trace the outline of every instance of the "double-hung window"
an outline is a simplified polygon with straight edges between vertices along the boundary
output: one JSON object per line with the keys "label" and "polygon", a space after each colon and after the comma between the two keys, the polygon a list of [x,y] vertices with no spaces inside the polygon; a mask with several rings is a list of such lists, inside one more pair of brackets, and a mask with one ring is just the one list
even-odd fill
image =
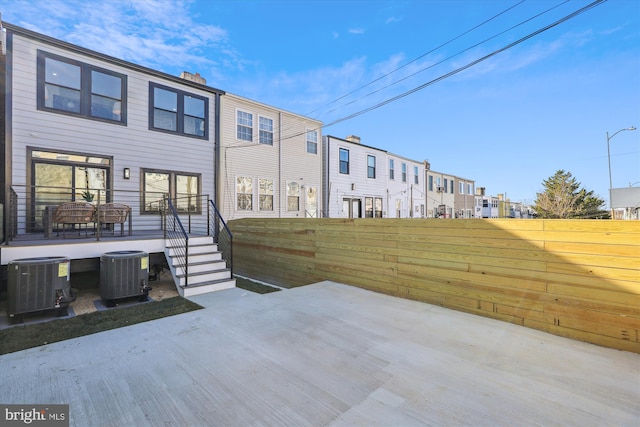
{"label": "double-hung window", "polygon": [[389,178],[390,180],[394,180],[394,161],[393,159],[389,159]]}
{"label": "double-hung window", "polygon": [[444,192],[447,193],[449,192],[449,185],[448,183],[449,181],[446,177],[444,180]]}
{"label": "double-hung window", "polygon": [[175,133],[187,136],[205,139],[208,139],[208,99],[203,97],[176,89],[150,82],[150,107],[149,128],[153,130],[165,132]]}
{"label": "double-hung window", "polygon": [[265,117],[259,116],[259,140],[260,144],[273,145],[273,136],[274,132],[273,125],[273,120]]}
{"label": "double-hung window", "polygon": [[306,135],[306,145],[307,153],[313,154],[317,154],[317,138],[318,136],[316,131],[311,130],[307,130]]}
{"label": "double-hung window", "polygon": [[433,177],[432,175],[428,175],[428,191],[433,191]]}
{"label": "double-hung window", "polygon": [[461,181],[459,181],[459,194],[464,194],[464,183]]}
{"label": "double-hung window", "polygon": [[419,168],[416,166],[414,166],[414,184],[418,185],[419,183]]}
{"label": "double-hung window", "polygon": [[371,155],[367,155],[367,177],[375,179],[376,177],[376,157]]}
{"label": "double-hung window", "polygon": [[402,169],[402,182],[406,182],[407,180],[407,167],[406,163],[402,163],[401,167]]}
{"label": "double-hung window", "polygon": [[349,174],[349,150],[343,148],[339,148],[339,172],[342,174]]}
{"label": "double-hung window", "polygon": [[237,139],[242,140],[249,141],[253,141],[253,114],[237,110]]}
{"label": "double-hung window", "polygon": [[273,211],[273,180],[261,178],[259,181],[259,210],[264,211]]}
{"label": "double-hung window", "polygon": [[246,210],[250,211],[253,210],[253,180],[251,177],[247,177],[239,176],[236,181],[237,205],[237,210]]}
{"label": "double-hung window", "polygon": [[119,124],[126,125],[127,85],[127,76],[122,74],[38,50],[37,69],[38,76],[37,101],[38,109],[53,112]]}
{"label": "double-hung window", "polygon": [[300,211],[300,186],[298,182],[287,182],[287,200],[288,206],[287,211]]}

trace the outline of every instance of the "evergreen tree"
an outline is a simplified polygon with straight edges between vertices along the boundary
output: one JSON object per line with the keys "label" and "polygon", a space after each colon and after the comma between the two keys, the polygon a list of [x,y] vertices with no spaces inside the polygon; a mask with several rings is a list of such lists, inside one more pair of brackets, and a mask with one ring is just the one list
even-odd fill
{"label": "evergreen tree", "polygon": [[543,181],[544,191],[537,193],[537,197],[535,201],[535,210],[539,218],[609,218],[609,213],[602,209],[605,201],[594,195],[593,191],[588,191],[580,186],[582,185],[573,177],[571,173],[563,170],[558,170],[553,176]]}

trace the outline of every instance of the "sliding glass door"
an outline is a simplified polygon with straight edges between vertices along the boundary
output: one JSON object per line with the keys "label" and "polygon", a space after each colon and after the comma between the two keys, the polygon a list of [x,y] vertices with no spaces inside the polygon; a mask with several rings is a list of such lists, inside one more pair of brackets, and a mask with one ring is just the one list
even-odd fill
{"label": "sliding glass door", "polygon": [[79,201],[97,202],[99,197],[101,203],[108,202],[110,197],[108,193],[111,160],[107,158],[38,151],[31,151],[31,179],[32,185],[31,214],[31,230],[35,231],[43,229],[43,213],[46,206],[56,206],[64,202]]}

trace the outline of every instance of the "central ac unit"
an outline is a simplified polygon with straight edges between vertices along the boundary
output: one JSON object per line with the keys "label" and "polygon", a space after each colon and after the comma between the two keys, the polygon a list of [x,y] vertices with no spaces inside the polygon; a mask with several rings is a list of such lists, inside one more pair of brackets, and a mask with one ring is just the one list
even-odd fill
{"label": "central ac unit", "polygon": [[118,251],[105,253],[101,256],[100,265],[100,296],[106,302],[107,306],[115,306],[115,300],[132,297],[139,297],[140,302],[148,300],[148,292],[152,288],[148,286],[149,276],[149,258],[147,253],[142,251]]}
{"label": "central ac unit", "polygon": [[22,321],[22,314],[40,311],[57,309],[58,316],[68,316],[68,304],[75,300],[70,285],[70,259],[66,257],[39,257],[12,260],[8,264],[7,315],[15,323]]}

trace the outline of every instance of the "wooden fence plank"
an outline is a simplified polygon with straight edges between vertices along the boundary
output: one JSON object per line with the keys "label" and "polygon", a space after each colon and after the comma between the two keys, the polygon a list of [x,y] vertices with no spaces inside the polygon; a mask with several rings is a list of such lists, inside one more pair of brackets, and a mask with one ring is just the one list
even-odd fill
{"label": "wooden fence plank", "polygon": [[332,280],[392,295],[423,301],[531,327],[556,334],[631,351],[637,351],[640,326],[640,227],[632,221],[525,220],[345,219],[254,219],[231,220],[230,226],[234,235],[234,269],[252,277],[286,286],[297,286],[321,280]]}

